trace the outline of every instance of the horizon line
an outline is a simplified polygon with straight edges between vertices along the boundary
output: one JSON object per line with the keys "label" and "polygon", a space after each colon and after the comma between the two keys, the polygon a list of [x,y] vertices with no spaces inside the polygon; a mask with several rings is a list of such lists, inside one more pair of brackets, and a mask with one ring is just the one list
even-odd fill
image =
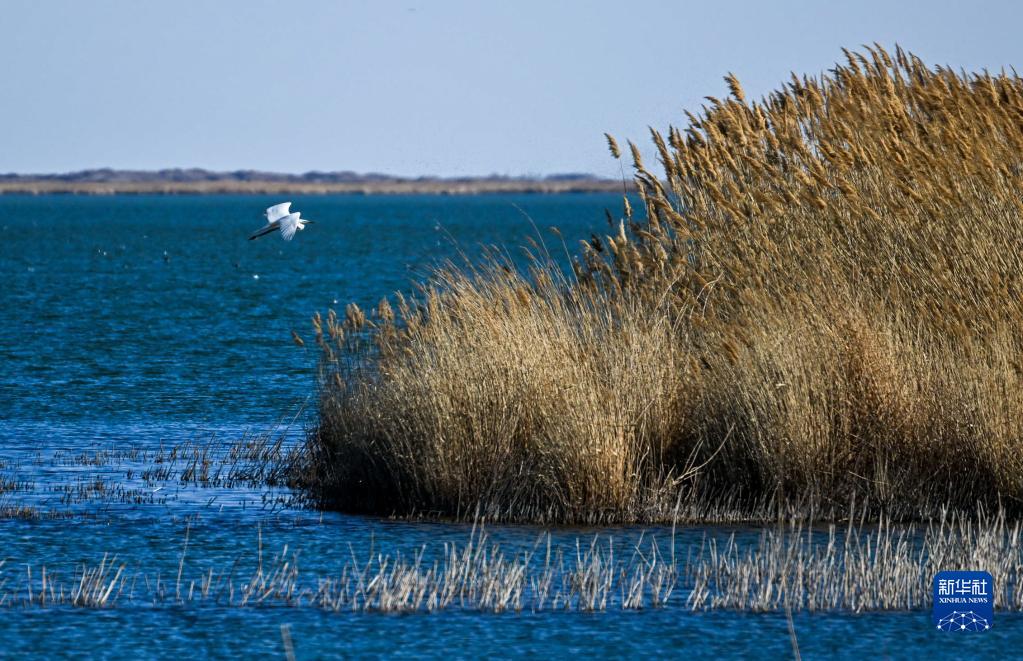
{"label": "horizon line", "polygon": [[571,171],[567,172],[510,174],[495,172],[472,175],[451,175],[429,174],[404,175],[373,171],[311,169],[300,172],[283,172],[252,168],[214,169],[199,167],[129,168],[118,168],[105,166],[52,172],[20,172],[14,171],[0,172],[0,181],[74,181],[78,182],[205,181],[275,181],[328,182],[403,181],[553,181],[616,181],[620,180],[586,172]]}

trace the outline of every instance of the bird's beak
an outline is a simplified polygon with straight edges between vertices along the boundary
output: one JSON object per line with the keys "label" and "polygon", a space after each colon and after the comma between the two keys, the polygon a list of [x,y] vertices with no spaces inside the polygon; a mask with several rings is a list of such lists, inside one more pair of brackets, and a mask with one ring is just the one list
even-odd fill
{"label": "bird's beak", "polygon": [[315,224],[315,221],[311,220],[305,220],[305,224]]}

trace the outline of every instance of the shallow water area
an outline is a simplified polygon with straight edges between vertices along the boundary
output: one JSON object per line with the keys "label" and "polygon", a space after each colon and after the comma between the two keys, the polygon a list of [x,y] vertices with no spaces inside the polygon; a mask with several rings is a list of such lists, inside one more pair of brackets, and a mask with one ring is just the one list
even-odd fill
{"label": "shallow water area", "polygon": [[[785,615],[694,614],[665,610],[610,615],[572,613],[491,615],[462,613],[428,616],[323,613],[315,610],[145,609],[75,612],[56,610],[26,613],[10,623],[11,653],[32,652],[58,657],[84,654],[98,658],[119,658],[118,649],[143,649],[146,657],[170,659],[197,652],[216,659],[250,654],[281,655],[282,648],[281,624],[287,625],[298,658],[349,657],[371,658],[412,657],[478,658],[482,656],[547,656],[552,649],[561,654],[582,654],[592,658],[642,657],[661,651],[717,655],[726,658],[775,659],[792,657]],[[803,658],[876,658],[909,659],[931,654],[943,658],[987,658],[1014,651],[1023,620],[1016,615],[983,636],[936,637],[926,630],[927,617],[913,612],[887,615],[796,615],[794,621]],[[43,640],[34,637],[40,629],[52,632]],[[102,638],[87,634],[91,628],[102,631]]]}
{"label": "shallow water area", "polygon": [[[690,612],[682,582],[662,608],[621,609],[622,595],[611,594],[604,613],[579,612],[578,604],[519,613],[491,613],[458,604],[434,613],[393,614],[327,607],[314,599],[322,584],[377,556],[418,558],[424,568],[445,558],[445,543],[461,548],[480,533],[470,524],[400,521],[317,512],[296,507],[286,489],[265,486],[258,453],[298,443],[313,419],[315,352],[292,343],[291,331],[310,336],[310,315],[354,301],[367,308],[396,290],[408,293],[431,264],[481,255],[481,245],[501,245],[516,259],[528,236],[543,241],[553,258],[564,265],[577,240],[607,232],[603,209],[619,211],[619,195],[332,197],[293,198],[293,207],[317,222],[287,244],[275,236],[249,242],[265,207],[281,200],[255,196],[1,197],[0,315],[0,509],[0,625],[7,654],[118,657],[131,648],[158,659],[200,651],[212,657],[283,653],[285,624],[298,657],[407,655],[471,657],[486,654],[636,656],[669,649],[770,659],[792,654],[786,617],[777,613]],[[900,657],[942,652],[972,656],[1005,654],[1023,644],[1023,618],[999,612],[993,631],[982,636],[935,636],[925,611],[863,614],[795,614],[794,627],[804,657]],[[760,532],[744,527],[633,528],[568,528],[553,530],[550,543],[570,567],[593,539],[623,559],[655,543],[664,555],[694,553],[711,538],[754,544]],[[123,567],[119,586],[108,602],[78,607],[45,591],[74,588],[82,569]],[[534,526],[486,526],[486,533],[508,558],[548,554],[544,531]],[[268,586],[281,592],[241,603],[243,586],[280,569]],[[113,584],[114,574],[99,574],[97,587]],[[250,447],[249,455],[230,455],[231,448]],[[556,225],[568,244],[549,231]]]}

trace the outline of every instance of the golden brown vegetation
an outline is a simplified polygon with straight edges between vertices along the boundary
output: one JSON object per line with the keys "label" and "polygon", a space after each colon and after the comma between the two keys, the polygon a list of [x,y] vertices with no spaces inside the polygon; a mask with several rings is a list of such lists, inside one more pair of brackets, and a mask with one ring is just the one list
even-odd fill
{"label": "golden brown vegetation", "polygon": [[416,301],[382,309],[368,321],[360,310],[316,323],[324,364],[320,427],[312,438],[306,487],[325,506],[382,512],[418,512],[564,521],[657,519],[694,503],[752,510],[767,504],[822,508],[837,515],[855,499],[897,516],[926,516],[942,505],[970,509],[980,500],[1018,510],[1023,491],[1023,367],[1020,363],[1023,271],[1018,245],[1023,227],[1023,80],[1015,75],[960,74],[878,47],[847,54],[847,62],[820,79],[798,78],[760,102],[748,102],[736,78],[729,76],[730,99],[714,99],[682,129],[652,134],[664,175],[654,175],[629,142],[644,218],[634,215],[627,199],[616,237],[584,243],[570,283],[542,260],[526,275],[500,265],[439,272]]}

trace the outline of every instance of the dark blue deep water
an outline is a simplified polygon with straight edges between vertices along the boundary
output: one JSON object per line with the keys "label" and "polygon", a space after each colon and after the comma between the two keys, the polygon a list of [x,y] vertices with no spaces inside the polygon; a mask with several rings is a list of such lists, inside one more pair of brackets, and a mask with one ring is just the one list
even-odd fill
{"label": "dark blue deep water", "polygon": [[[352,557],[375,553],[436,556],[444,541],[465,542],[471,526],[404,522],[308,511],[287,505],[287,494],[240,481],[199,484],[150,471],[181,464],[170,448],[231,443],[270,432],[294,443],[313,420],[315,353],[292,343],[291,331],[309,337],[311,314],[354,301],[368,307],[394,291],[407,291],[440,260],[479,257],[483,245],[501,245],[515,259],[529,237],[544,241],[554,258],[565,264],[565,246],[548,228],[558,226],[571,251],[592,232],[605,233],[604,209],[619,210],[620,199],[614,195],[401,197],[326,196],[293,199],[294,207],[318,222],[286,244],[273,235],[251,243],[246,237],[262,223],[262,209],[281,200],[254,196],[0,197],[0,604],[0,654],[83,658],[283,657],[282,625],[287,625],[297,658],[415,656],[649,656],[654,654],[773,658],[792,655],[785,615],[688,611],[681,587],[665,609],[493,614],[455,608],[441,613],[388,614],[329,610],[281,603],[241,608],[212,600],[178,600],[175,593],[207,576],[250,576],[260,555],[295,558],[304,576],[332,576]],[[933,654],[986,657],[1011,655],[1023,646],[1023,617],[999,613],[990,634],[958,637],[933,633],[925,611],[875,614],[796,614],[794,625],[804,658],[910,658]],[[40,600],[42,568],[66,590],[77,581],[79,567],[97,567],[106,555],[130,576],[121,598],[108,608],[83,608]],[[554,542],[570,549],[596,532],[628,542],[643,532],[628,528],[615,530],[558,530]],[[541,530],[525,527],[494,527],[489,532],[512,549],[531,545]],[[675,545],[682,552],[730,529],[682,529]],[[667,540],[671,530],[646,531]]]}

